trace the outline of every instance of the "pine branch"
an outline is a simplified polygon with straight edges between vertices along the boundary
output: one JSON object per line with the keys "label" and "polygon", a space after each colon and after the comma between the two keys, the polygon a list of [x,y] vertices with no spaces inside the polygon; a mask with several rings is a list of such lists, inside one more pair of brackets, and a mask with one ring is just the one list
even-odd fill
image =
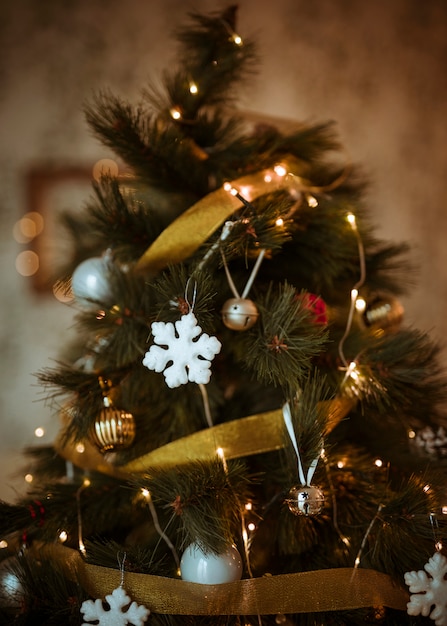
{"label": "pine branch", "polygon": [[208,463],[195,461],[170,469],[151,469],[147,476],[135,479],[136,485],[150,489],[155,504],[171,511],[172,516],[178,518],[178,522],[181,526],[181,546],[185,547],[195,541],[207,552],[219,554],[239,536],[241,527],[240,522],[241,504],[248,495],[250,480],[243,465],[238,462],[229,462],[226,469],[219,458]]}
{"label": "pine branch", "polygon": [[307,374],[313,357],[321,351],[327,338],[327,336],[323,326],[313,323],[312,317],[303,300],[292,286],[286,283],[275,289],[271,284],[267,292],[255,299],[261,316],[258,321],[249,331],[244,332],[238,343],[239,358],[257,380],[266,384],[270,383],[288,390],[296,388]]}

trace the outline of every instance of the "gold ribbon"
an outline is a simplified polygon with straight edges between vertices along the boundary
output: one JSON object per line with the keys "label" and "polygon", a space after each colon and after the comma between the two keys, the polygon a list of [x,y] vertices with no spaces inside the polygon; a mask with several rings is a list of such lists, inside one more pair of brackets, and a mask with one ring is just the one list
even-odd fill
{"label": "gold ribbon", "polygon": [[[404,611],[409,598],[407,591],[396,586],[388,575],[374,570],[355,568],[338,568],[273,576],[266,576],[217,585],[205,585],[164,577],[126,572],[124,578],[124,586],[131,598],[156,613],[174,615],[264,615],[281,613],[285,614],[349,610],[372,607],[386,607]],[[86,564],[77,551],[57,546],[43,546],[43,550],[72,576],[75,575],[92,598],[103,598],[121,584],[121,573],[117,570]]]}
{"label": "gold ribbon", "polygon": [[[150,468],[175,466],[193,460],[208,460],[216,457],[216,449],[221,447],[226,459],[234,459],[281,449],[284,445],[284,431],[282,410],[276,410],[246,417],[199,431],[160,447],[122,466],[114,466],[106,461],[102,455],[92,446],[85,442],[84,452],[79,453],[72,441],[65,445],[60,438],[55,444],[60,455],[78,466],[118,477],[126,478],[129,474],[143,472]],[[319,404],[327,413],[326,433],[331,432],[340,421],[347,415],[354,405],[351,399],[342,396]]]}
{"label": "gold ribbon", "polygon": [[[136,265],[136,270],[148,270],[156,272],[171,264],[175,264],[182,261],[192,255],[217,229],[226,219],[243,206],[242,201],[222,187],[208,194],[188,209],[166,227],[158,237],[140,258]],[[302,180],[294,175],[279,176],[271,169],[267,169],[236,179],[228,184],[241,192],[247,200],[251,201],[265,194],[279,189],[296,188]],[[287,171],[291,166],[289,162],[284,161],[283,165]]]}

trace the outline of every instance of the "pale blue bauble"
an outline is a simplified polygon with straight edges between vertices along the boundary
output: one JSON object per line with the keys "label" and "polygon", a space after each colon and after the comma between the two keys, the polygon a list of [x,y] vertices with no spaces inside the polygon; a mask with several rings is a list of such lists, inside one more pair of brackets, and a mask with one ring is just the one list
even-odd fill
{"label": "pale blue bauble", "polygon": [[95,305],[92,301],[100,303],[109,300],[111,295],[110,276],[111,263],[109,259],[105,257],[93,257],[82,262],[75,270],[72,275],[71,286],[73,294],[78,302],[84,306],[91,307]]}

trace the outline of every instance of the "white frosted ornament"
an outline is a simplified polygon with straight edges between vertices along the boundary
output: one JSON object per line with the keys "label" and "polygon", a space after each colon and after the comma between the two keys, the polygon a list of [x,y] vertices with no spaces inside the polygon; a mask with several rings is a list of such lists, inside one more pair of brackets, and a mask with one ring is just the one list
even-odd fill
{"label": "white frosted ornament", "polygon": [[259,316],[259,312],[254,302],[246,298],[231,298],[225,302],[222,308],[222,318],[223,322],[229,329],[237,331],[244,331],[250,329],[256,322]]}
{"label": "white frosted ornament", "polygon": [[95,257],[85,260],[77,267],[73,273],[71,281],[71,288],[74,295],[78,302],[84,306],[89,307],[95,307],[94,302],[100,302],[109,298],[111,294],[109,277],[110,275],[111,261],[107,255],[102,257]]}
{"label": "white frosted ornament", "polygon": [[184,581],[205,584],[221,584],[240,580],[242,575],[242,560],[237,548],[231,544],[224,553],[217,555],[211,552],[205,553],[198,544],[194,543],[188,546],[182,556],[180,566],[181,576]]}
{"label": "white frosted ornament", "polygon": [[319,487],[313,486],[293,486],[289,491],[286,501],[290,511],[295,515],[310,516],[318,515],[322,510],[324,503],[324,493]]}

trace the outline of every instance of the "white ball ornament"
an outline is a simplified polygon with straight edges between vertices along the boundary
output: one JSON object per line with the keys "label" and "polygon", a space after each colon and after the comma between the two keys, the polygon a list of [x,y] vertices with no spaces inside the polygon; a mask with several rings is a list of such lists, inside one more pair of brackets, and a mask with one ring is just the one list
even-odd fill
{"label": "white ball ornament", "polygon": [[298,486],[293,486],[289,491],[286,501],[290,511],[297,516],[314,516],[321,513],[324,503],[324,493],[319,487],[313,486],[307,486],[300,485]]}
{"label": "white ball ornament", "polygon": [[225,302],[222,308],[222,318],[223,322],[229,329],[237,331],[244,331],[250,329],[256,322],[259,316],[259,312],[254,302],[249,299],[243,298],[231,298]]}
{"label": "white ball ornament", "polygon": [[72,291],[76,299],[84,306],[90,307],[95,306],[93,301],[100,302],[109,298],[111,294],[110,291],[110,281],[109,277],[110,273],[111,262],[108,257],[93,257],[82,262],[75,270],[72,275],[71,284]]}
{"label": "white ball ornament", "polygon": [[205,553],[198,544],[194,543],[188,546],[182,556],[180,566],[181,576],[184,581],[202,584],[220,584],[237,581],[241,579],[243,566],[241,557],[235,546],[229,546],[226,551],[219,555],[209,552]]}

